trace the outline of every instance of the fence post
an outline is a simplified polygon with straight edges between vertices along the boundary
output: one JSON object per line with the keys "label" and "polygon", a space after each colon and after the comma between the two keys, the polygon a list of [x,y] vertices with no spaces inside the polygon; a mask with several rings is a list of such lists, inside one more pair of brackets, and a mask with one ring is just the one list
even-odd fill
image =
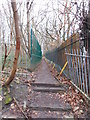
{"label": "fence post", "polygon": [[[2,45],[0,41],[0,80],[2,77]],[[0,101],[0,113],[1,113],[2,109],[2,101]],[[0,89],[2,89],[1,84],[1,79],[0,82]],[[1,94],[2,90],[1,92],[0,90],[0,96]],[[0,118],[1,118],[1,117],[0,116]],[[0,115],[1,115],[1,114],[0,114]]]}
{"label": "fence post", "polygon": [[[88,34],[88,53],[90,57],[90,31]],[[90,58],[89,60],[89,98],[90,96]]]}
{"label": "fence post", "polygon": [[[88,37],[87,35],[88,39],[88,55],[90,56],[90,0],[89,1],[89,9],[87,17],[87,23],[89,23],[88,26]],[[90,58],[88,60],[89,65],[88,69],[89,67],[89,74],[88,72],[89,76],[88,82],[89,88],[89,98],[90,96]],[[90,115],[90,100],[88,105],[89,105],[88,111],[89,113],[89,117]]]}
{"label": "fence post", "polygon": [[2,46],[0,42],[0,77],[1,79],[1,75],[2,67]]}

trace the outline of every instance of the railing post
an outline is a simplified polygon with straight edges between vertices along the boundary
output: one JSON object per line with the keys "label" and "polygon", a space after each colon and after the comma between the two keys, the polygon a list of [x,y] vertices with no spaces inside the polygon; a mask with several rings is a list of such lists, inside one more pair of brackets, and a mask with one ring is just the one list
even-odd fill
{"label": "railing post", "polygon": [[[0,80],[2,77],[2,45],[0,40]],[[0,101],[0,113],[2,110],[2,101]],[[1,79],[0,82],[0,89],[2,89],[1,83]],[[1,96],[1,91],[0,94]],[[1,118],[1,117],[0,116],[0,118]]]}
{"label": "railing post", "polygon": [[[87,17],[87,22],[89,23],[88,26],[88,37],[87,35],[88,41],[88,55],[90,56],[90,0],[89,1],[89,9]],[[88,60],[89,67],[88,65],[88,73],[89,77],[88,80],[89,92],[89,98],[90,96],[90,58]],[[90,99],[88,105],[89,105],[88,112],[90,118]]]}
{"label": "railing post", "polygon": [[[90,55],[90,31],[88,34],[88,53],[90,57]],[[89,82],[88,80],[89,84],[89,98],[90,96],[90,58],[89,59]]]}

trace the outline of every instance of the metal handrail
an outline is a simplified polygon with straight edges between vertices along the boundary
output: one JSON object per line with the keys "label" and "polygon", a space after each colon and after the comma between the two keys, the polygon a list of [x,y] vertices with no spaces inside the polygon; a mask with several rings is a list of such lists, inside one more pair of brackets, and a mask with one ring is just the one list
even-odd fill
{"label": "metal handrail", "polygon": [[80,55],[68,53],[64,53],[69,56],[80,57],[86,58],[90,58],[90,56]]}

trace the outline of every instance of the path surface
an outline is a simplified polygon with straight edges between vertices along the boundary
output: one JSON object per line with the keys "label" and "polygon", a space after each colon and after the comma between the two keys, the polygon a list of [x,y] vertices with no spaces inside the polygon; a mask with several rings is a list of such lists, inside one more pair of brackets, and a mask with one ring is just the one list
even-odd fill
{"label": "path surface", "polygon": [[[44,58],[41,63],[36,69],[34,72],[25,71],[23,71],[29,75],[26,77],[22,75],[18,76],[15,77],[11,85],[10,86],[10,95],[15,98],[18,104],[17,106],[16,102],[13,100],[10,104],[6,105],[4,104],[4,100],[3,98],[2,108],[2,118],[12,118],[18,120],[21,118],[23,118],[23,120],[25,120],[26,116],[31,120],[32,117],[32,119],[37,118],[37,120],[44,120],[41,118],[49,118],[50,120],[54,120],[51,118],[55,118],[55,120],[58,118],[65,118],[65,119],[66,120],[66,118],[73,118],[73,119],[78,117],[79,118],[87,118],[87,107],[84,102],[82,98],[78,92],[78,91],[72,89],[70,84],[66,84],[66,81],[63,81],[63,77],[60,77],[60,80],[58,81],[55,79],[53,75],[57,74],[49,71],[51,71],[49,65],[45,62]],[[24,115],[23,113],[20,109],[24,110]],[[24,108],[25,102],[26,104],[26,108]],[[18,108],[18,105],[19,105],[20,108]],[[62,82],[62,83],[60,82],[61,80]],[[72,107],[70,105],[71,103]],[[5,98],[4,96],[2,97]],[[1,115],[1,111],[0,113]]]}
{"label": "path surface", "polygon": [[36,75],[35,78],[32,79],[36,79],[34,80],[36,81],[32,82],[31,87],[32,88],[31,97],[30,105],[31,115],[32,118],[40,118],[38,119],[43,118],[73,118],[72,108],[71,107],[69,103],[67,103],[61,99],[61,97],[66,90],[67,90],[68,86],[63,86],[65,85],[61,84],[53,77],[47,64],[44,59],[43,61],[42,59],[41,65],[40,63],[39,70],[38,68],[35,72]]}

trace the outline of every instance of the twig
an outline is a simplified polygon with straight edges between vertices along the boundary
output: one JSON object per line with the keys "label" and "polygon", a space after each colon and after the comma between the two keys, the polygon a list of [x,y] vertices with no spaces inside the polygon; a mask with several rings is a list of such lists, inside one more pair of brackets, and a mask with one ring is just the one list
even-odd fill
{"label": "twig", "polygon": [[14,100],[20,110],[23,114],[27,120],[29,120],[28,116],[26,116],[24,112],[20,106],[19,105],[16,99],[13,97]]}

